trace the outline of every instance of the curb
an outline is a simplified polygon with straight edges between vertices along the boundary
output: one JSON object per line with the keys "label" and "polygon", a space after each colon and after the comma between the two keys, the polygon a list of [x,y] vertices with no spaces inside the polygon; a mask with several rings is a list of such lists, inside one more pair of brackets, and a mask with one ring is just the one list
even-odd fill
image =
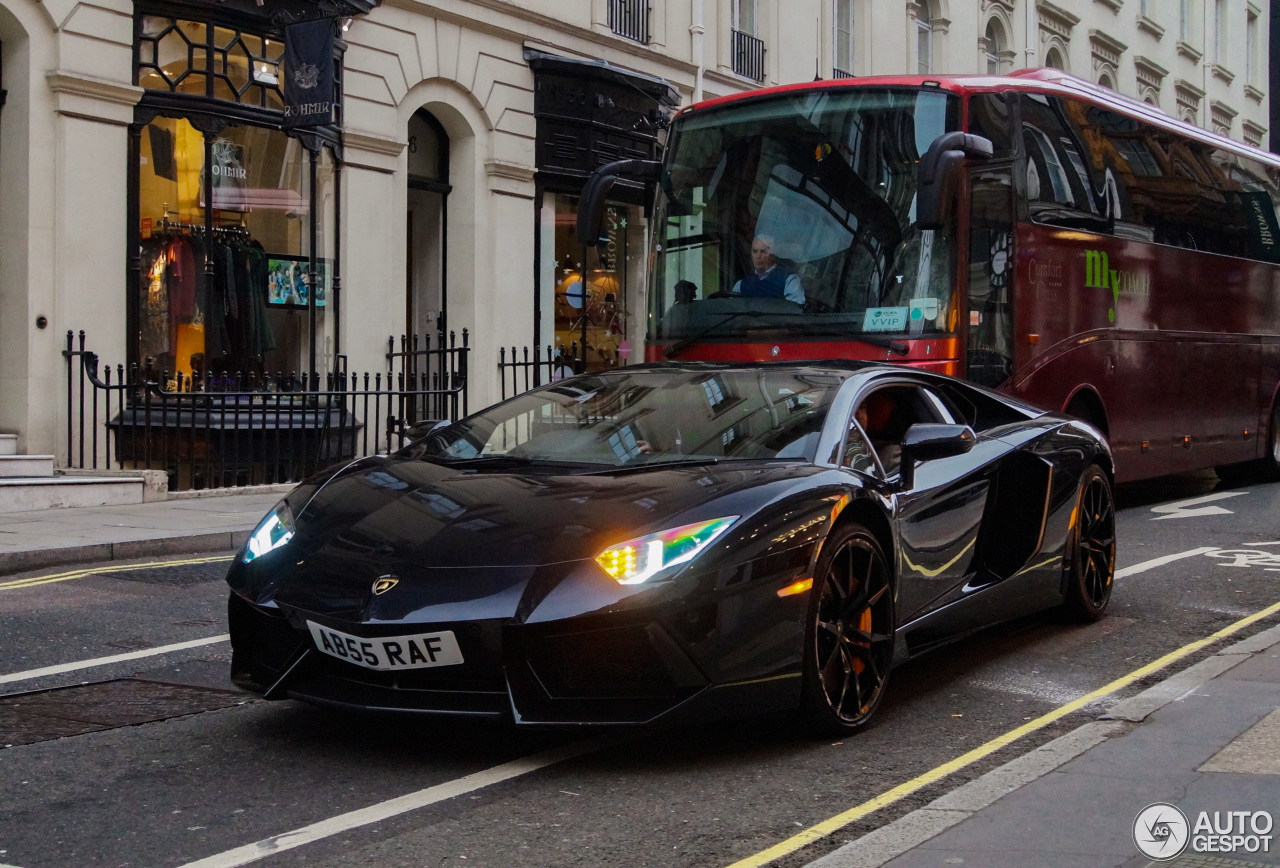
{"label": "curb", "polygon": [[1048,774],[1106,740],[1127,733],[1158,710],[1274,645],[1280,644],[1280,626],[1275,626],[1231,645],[1134,696],[1114,704],[1096,721],[1090,722],[959,787],[924,806],[807,864],[806,868],[877,868],[921,845],[1025,785]]}
{"label": "curb", "polygon": [[0,553],[0,576],[57,566],[84,563],[132,559],[145,557],[234,551],[244,544],[252,530],[248,529],[240,531],[228,531],[65,547],[38,550]]}

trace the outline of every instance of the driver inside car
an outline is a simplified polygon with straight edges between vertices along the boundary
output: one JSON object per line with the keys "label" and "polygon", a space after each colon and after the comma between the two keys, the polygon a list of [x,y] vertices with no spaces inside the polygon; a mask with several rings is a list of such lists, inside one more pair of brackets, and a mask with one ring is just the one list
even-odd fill
{"label": "driver inside car", "polygon": [[872,446],[882,463],[886,476],[891,476],[897,472],[901,457],[900,434],[896,429],[901,426],[895,424],[898,414],[898,403],[892,393],[886,390],[870,393],[855,411],[855,417],[865,432]]}

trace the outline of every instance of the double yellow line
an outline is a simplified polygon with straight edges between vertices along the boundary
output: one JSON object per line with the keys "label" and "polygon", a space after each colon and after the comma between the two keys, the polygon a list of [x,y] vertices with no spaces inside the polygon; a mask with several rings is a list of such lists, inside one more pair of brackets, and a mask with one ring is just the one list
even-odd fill
{"label": "double yellow line", "polygon": [[0,591],[17,589],[47,584],[74,580],[93,575],[100,575],[120,572],[222,562],[229,562],[233,556],[220,555],[215,556],[151,562],[122,564],[114,566],[98,566],[61,573],[23,578],[0,583]]}
{"label": "double yellow line", "polygon": [[901,800],[955,772],[973,764],[1020,739],[1131,685],[1145,677],[1280,611],[1280,602],[1237,621],[1210,635],[1187,644],[1083,696],[1009,731],[950,761],[934,768],[890,790],[815,825],[767,849],[731,864],[728,868],[758,868],[803,848],[878,810]]}

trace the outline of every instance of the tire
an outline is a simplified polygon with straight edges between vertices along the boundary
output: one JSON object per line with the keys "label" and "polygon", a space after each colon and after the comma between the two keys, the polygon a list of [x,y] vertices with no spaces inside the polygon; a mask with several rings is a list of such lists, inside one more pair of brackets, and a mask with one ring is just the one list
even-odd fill
{"label": "tire", "polygon": [[810,731],[833,735],[849,734],[865,726],[873,716],[885,693],[894,651],[895,609],[889,568],[876,538],[861,525],[849,524],[836,528],[824,545],[809,602],[805,639],[801,719]]}
{"label": "tire", "polygon": [[1107,432],[1104,415],[1095,405],[1093,401],[1085,397],[1076,396],[1062,413],[1067,416],[1077,419],[1090,425],[1106,436]]}
{"label": "tire", "polygon": [[1273,404],[1268,427],[1267,438],[1267,452],[1262,458],[1258,460],[1254,478],[1263,481],[1275,481],[1280,480],[1280,399]]}
{"label": "tire", "polygon": [[1111,484],[1107,476],[1099,466],[1091,464],[1082,476],[1075,515],[1075,523],[1068,552],[1068,577],[1065,609],[1076,619],[1088,622],[1098,620],[1104,616],[1109,606],[1114,582],[1116,548],[1115,543],[1115,503]]}
{"label": "tire", "polygon": [[1276,401],[1272,408],[1266,435],[1266,451],[1263,457],[1255,460],[1229,465],[1214,467],[1215,471],[1221,481],[1228,485],[1243,485],[1261,482],[1272,482],[1280,480],[1280,401]]}

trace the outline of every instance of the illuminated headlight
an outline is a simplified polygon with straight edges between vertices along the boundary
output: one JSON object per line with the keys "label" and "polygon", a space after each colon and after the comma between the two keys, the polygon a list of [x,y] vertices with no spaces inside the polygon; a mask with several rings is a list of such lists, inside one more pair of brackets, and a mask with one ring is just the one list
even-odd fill
{"label": "illuminated headlight", "polygon": [[610,576],[621,584],[637,584],[645,582],[667,568],[688,563],[737,520],[739,515],[679,527],[634,539],[612,546],[594,558]]}
{"label": "illuminated headlight", "polygon": [[282,502],[264,518],[250,536],[242,561],[248,563],[288,543],[294,537],[295,529],[293,517],[287,503]]}

